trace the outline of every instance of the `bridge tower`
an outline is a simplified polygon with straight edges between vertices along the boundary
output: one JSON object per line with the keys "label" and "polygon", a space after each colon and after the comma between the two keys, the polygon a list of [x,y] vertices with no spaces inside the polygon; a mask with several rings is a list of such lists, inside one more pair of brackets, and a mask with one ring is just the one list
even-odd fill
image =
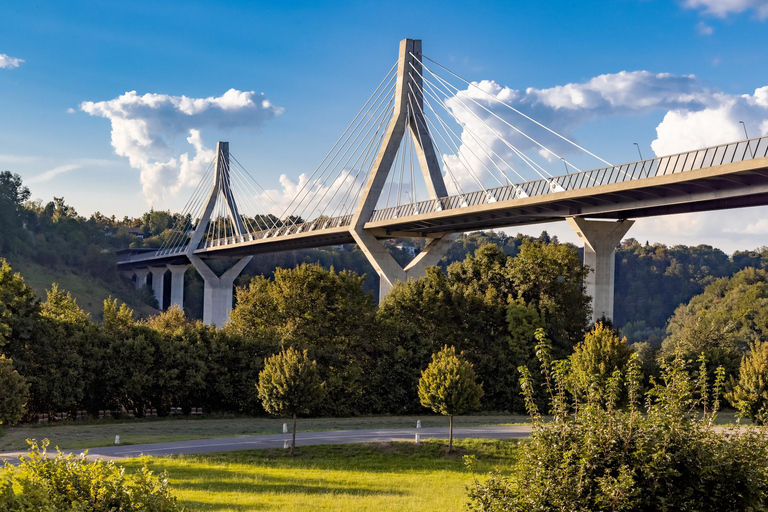
{"label": "bridge tower", "polygon": [[427,239],[426,248],[404,268],[398,263],[376,237],[364,229],[364,225],[371,216],[381,195],[406,130],[410,130],[416,155],[431,199],[438,201],[448,195],[428,127],[423,115],[422,74],[421,58],[422,40],[404,39],[400,43],[393,114],[352,220],[350,231],[353,237],[380,278],[380,300],[384,297],[396,282],[418,277],[424,274],[426,268],[438,263],[458,235],[449,233]]}
{"label": "bridge tower", "polygon": [[[211,221],[211,216],[218,201],[222,200],[232,224],[236,237],[242,239],[246,232],[230,185],[229,142],[217,142],[214,185],[210,193],[201,217],[191,237],[190,242],[187,247],[186,254],[193,266],[204,280],[203,322],[221,327],[228,320],[233,304],[233,282],[253,257],[247,256],[234,260],[233,264],[219,276],[206,262],[194,253],[199,246]],[[183,294],[183,281],[181,287]],[[172,283],[172,292],[174,288]]]}

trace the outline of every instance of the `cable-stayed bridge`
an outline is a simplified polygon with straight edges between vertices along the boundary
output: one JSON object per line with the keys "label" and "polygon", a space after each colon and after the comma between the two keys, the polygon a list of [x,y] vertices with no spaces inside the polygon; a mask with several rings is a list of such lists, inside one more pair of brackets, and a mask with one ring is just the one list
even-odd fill
{"label": "cable-stayed bridge", "polygon": [[[255,254],[350,243],[358,244],[380,277],[380,296],[384,296],[395,282],[422,275],[425,268],[438,262],[459,232],[567,220],[585,244],[585,263],[593,270],[585,285],[593,299],[594,317],[613,316],[614,249],[631,225],[633,218],[768,204],[768,136],[614,166],[484,89],[482,84],[470,82],[422,54],[420,40],[402,40],[398,60],[314,172],[300,182],[289,202],[271,196],[230,152],[228,143],[219,141],[215,157],[182,212],[180,221],[158,248],[130,249],[118,252],[118,266],[143,286],[151,272],[153,288],[162,308],[164,273],[171,271],[171,303],[183,304],[183,274],[191,263],[205,280],[204,320],[221,326],[232,308],[232,282]],[[426,248],[403,269],[379,241],[395,237],[426,238]],[[567,151],[598,163],[593,170],[582,170],[559,153]],[[233,260],[234,264],[220,276],[209,267],[211,259]]]}

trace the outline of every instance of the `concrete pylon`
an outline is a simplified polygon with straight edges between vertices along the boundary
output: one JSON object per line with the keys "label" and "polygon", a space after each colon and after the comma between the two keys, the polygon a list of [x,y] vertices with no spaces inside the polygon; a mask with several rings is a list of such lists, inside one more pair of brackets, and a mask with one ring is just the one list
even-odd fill
{"label": "concrete pylon", "polygon": [[422,79],[420,74],[423,69],[419,60],[422,52],[421,40],[403,39],[400,44],[393,115],[353,218],[349,231],[380,278],[380,301],[396,282],[423,275],[426,267],[437,263],[445,254],[457,235],[450,234],[428,239],[427,247],[404,269],[381,244],[376,237],[364,229],[364,225],[370,218],[381,195],[406,130],[410,130],[414,147],[430,198],[437,200],[448,195],[433,143],[423,113]]}
{"label": "concrete pylon", "polygon": [[222,327],[229,319],[229,315],[232,309],[234,296],[233,291],[234,281],[244,268],[251,260],[253,256],[248,256],[241,259],[219,277],[197,255],[191,254],[190,260],[195,268],[200,274],[204,281],[203,321],[207,324]]}
{"label": "concrete pylon", "polygon": [[218,141],[214,185],[209,196],[201,217],[191,237],[186,254],[192,264],[204,280],[204,292],[203,319],[205,323],[221,327],[229,318],[229,314],[233,305],[233,284],[235,279],[252,258],[252,256],[243,257],[222,275],[218,276],[194,253],[198,248],[202,240],[216,204],[219,199],[223,199],[236,234],[241,240],[245,233],[243,222],[238,210],[230,184],[229,149],[229,142]]}
{"label": "concrete pylon", "polygon": [[615,253],[615,249],[634,222],[633,220],[611,221],[597,221],[574,217],[568,217],[567,221],[584,245],[584,264],[590,268],[590,272],[586,278],[585,283],[587,294],[592,297],[593,305],[593,322],[598,320],[602,317],[612,320],[614,311]]}
{"label": "concrete pylon", "polygon": [[183,309],[184,285],[184,276],[190,265],[186,264],[178,265],[174,265],[168,264],[167,267],[171,274],[171,284],[170,305],[175,305]]}
{"label": "concrete pylon", "polygon": [[166,265],[161,267],[148,267],[152,275],[152,288],[155,297],[158,303],[158,307],[161,311],[164,310],[163,304],[164,300],[164,277],[167,269]]}
{"label": "concrete pylon", "polygon": [[133,271],[136,277],[135,283],[134,283],[137,290],[148,284],[148,280],[149,270],[145,268],[140,269],[136,269]]}

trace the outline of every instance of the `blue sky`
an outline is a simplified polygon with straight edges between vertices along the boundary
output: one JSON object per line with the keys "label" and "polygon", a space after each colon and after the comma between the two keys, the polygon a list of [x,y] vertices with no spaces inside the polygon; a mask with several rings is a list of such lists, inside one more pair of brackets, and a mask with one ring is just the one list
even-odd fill
{"label": "blue sky", "polygon": [[[130,91],[162,97],[219,98],[231,89],[252,94],[256,107],[182,127],[198,129],[202,143],[209,149],[218,140],[230,140],[233,155],[266,187],[281,192],[280,174],[294,180],[316,166],[396,59],[399,39],[409,37],[423,39],[424,53],[472,80],[487,80],[519,92],[533,87],[544,98],[554,99],[553,87],[589,83],[594,77],[629,72],[624,81],[643,81],[620,107],[598,84],[584,88],[606,100],[598,106],[579,106],[566,125],[556,108],[543,113],[550,125],[570,133],[579,143],[614,163],[637,159],[636,141],[646,157],[654,154],[653,148],[683,148],[686,143],[729,140],[737,118],[744,118],[752,137],[768,132],[768,106],[755,91],[768,85],[768,3],[764,0],[614,0],[601,2],[243,2],[19,2],[0,5],[0,169],[21,173],[36,199],[62,196],[82,214],[138,215],[150,207],[180,209],[192,191],[184,184],[148,180],[153,164],[194,151],[183,134],[162,124],[177,122],[176,117],[141,111],[133,116],[148,115],[162,138],[148,143],[172,146],[161,156],[137,153],[143,148],[113,140],[114,108],[122,108],[120,97]],[[710,243],[727,251],[764,245],[768,237],[768,216],[764,208],[639,222],[627,236],[669,243]],[[679,77],[695,75],[694,85],[660,85],[659,72]],[[546,228],[566,239],[573,239],[564,224]],[[697,96],[696,104],[680,99],[684,93]],[[656,133],[663,122],[669,134]],[[155,184],[168,190],[155,195]]]}

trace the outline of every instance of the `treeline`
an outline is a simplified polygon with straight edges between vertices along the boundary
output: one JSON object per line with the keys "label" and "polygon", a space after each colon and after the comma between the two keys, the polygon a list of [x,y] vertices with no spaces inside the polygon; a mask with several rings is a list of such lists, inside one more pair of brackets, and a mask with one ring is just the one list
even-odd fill
{"label": "treeline", "polygon": [[582,289],[583,270],[577,252],[568,244],[525,242],[516,258],[509,257],[492,244],[484,246],[463,262],[450,265],[447,274],[433,267],[424,278],[398,285],[378,308],[359,275],[305,264],[293,269],[278,269],[272,279],[257,277],[237,290],[237,305],[226,328],[218,329],[187,318],[176,308],[144,321],[135,319],[130,309],[114,300],[105,302],[102,322],[94,322],[66,292],[54,286],[42,302],[6,262],[0,271],[0,350],[29,385],[28,413],[33,414],[86,409],[92,413],[103,409],[156,410],[165,415],[171,407],[202,407],[223,412],[262,413],[254,385],[265,358],[287,347],[306,350],[317,363],[327,393],[316,414],[337,416],[376,413],[407,413],[421,410],[416,390],[419,376],[433,354],[448,343],[464,353],[485,385],[484,410],[521,410],[515,367],[535,357],[533,333],[538,326],[547,328],[558,351],[566,355],[586,330],[590,304]]}
{"label": "treeline", "polygon": [[[109,284],[121,297],[135,294],[118,276],[114,251],[131,246],[159,246],[173,235],[181,217],[166,211],[151,210],[136,218],[107,217],[98,212],[87,218],[80,215],[60,197],[46,203],[29,201],[29,192],[19,176],[6,171],[0,174],[0,255],[16,260],[25,259],[56,269],[93,277]],[[665,336],[666,321],[679,305],[688,301],[716,279],[730,276],[745,268],[768,268],[768,249],[739,251],[730,256],[710,246],[668,246],[627,239],[618,247],[616,265],[615,322],[632,342],[649,340],[658,345]],[[243,272],[236,284],[246,285],[254,275],[272,277],[276,268],[294,268],[305,263],[317,263],[326,268],[345,269],[365,277],[364,289],[375,294],[378,289],[378,277],[359,249],[349,246],[293,251],[262,255],[253,259]],[[539,241],[543,243],[558,242],[545,231],[537,238],[519,234],[512,236],[499,232],[479,232],[463,235],[454,243],[439,266],[444,269],[454,262],[462,261],[487,242],[496,245],[508,256],[516,256],[524,242]],[[202,318],[203,283],[198,273],[190,271],[185,281],[186,313],[191,318]],[[390,240],[385,243],[396,259],[404,264],[422,248],[422,241]],[[257,225],[269,226],[282,221],[271,216],[261,216],[252,220]],[[144,292],[145,302],[152,303],[152,294]]]}

